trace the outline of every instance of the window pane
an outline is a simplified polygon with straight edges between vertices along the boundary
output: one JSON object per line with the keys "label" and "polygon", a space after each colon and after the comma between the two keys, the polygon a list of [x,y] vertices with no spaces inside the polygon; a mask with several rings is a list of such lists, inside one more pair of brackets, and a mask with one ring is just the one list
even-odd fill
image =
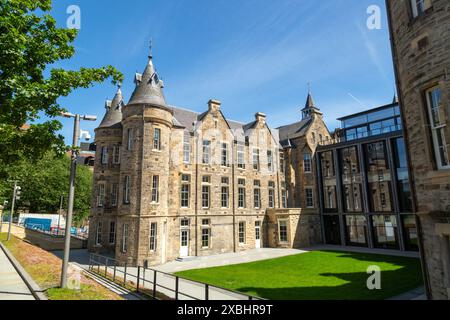
{"label": "window pane", "polygon": [[394,155],[397,174],[397,190],[399,202],[400,210],[402,212],[412,212],[412,193],[411,193],[408,169],[404,139],[403,138],[399,138],[394,140]]}
{"label": "window pane", "polygon": [[344,206],[344,212],[363,212],[362,201],[362,196],[361,177],[359,163],[359,159],[356,147],[350,147],[339,150],[339,154],[342,176],[342,183]]}
{"label": "window pane", "polygon": [[392,180],[387,157],[385,142],[376,142],[364,146],[365,152],[368,185],[369,191],[369,200],[371,212],[393,212],[393,202],[391,198],[391,180]]}
{"label": "window pane", "polygon": [[379,248],[390,249],[398,249],[397,232],[397,221],[395,216],[391,215],[378,215],[376,216],[372,216],[372,218],[375,247]]}
{"label": "window pane", "polygon": [[402,216],[403,227],[403,231],[405,242],[405,246],[406,250],[415,251],[419,251],[418,240],[418,235],[416,223],[414,215],[404,215],[406,216]]}
{"label": "window pane", "polygon": [[348,245],[367,246],[367,225],[365,216],[361,216],[348,215],[345,216],[346,230],[346,240]]}

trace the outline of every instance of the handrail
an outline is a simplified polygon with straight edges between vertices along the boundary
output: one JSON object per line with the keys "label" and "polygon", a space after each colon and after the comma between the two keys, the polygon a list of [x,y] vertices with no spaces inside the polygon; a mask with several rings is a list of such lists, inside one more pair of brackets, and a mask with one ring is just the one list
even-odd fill
{"label": "handrail", "polygon": [[[384,134],[400,131],[402,130],[402,124],[397,124],[399,125],[394,125],[390,126],[382,127],[376,129],[370,130],[360,133],[353,134],[346,136],[345,135],[341,137],[326,139],[328,140],[323,140],[319,142],[319,146],[327,146],[335,144],[353,141],[360,139],[372,137]],[[351,139],[347,138],[350,137]]]}
{"label": "handrail", "polygon": [[[114,268],[113,281],[115,281],[117,271],[124,276],[123,284],[126,285],[126,277],[135,278],[137,283],[136,284],[138,293],[140,289],[140,283],[146,283],[153,284],[154,290],[158,287],[169,291],[175,294],[175,299],[178,300],[178,296],[181,295],[196,300],[201,300],[201,299],[184,292],[180,292],[179,287],[179,281],[180,279],[191,283],[195,285],[199,285],[205,287],[205,300],[209,300],[209,294],[210,288],[215,288],[222,291],[228,292],[235,295],[246,297],[250,300],[265,300],[262,298],[258,297],[222,287],[221,286],[213,285],[207,283],[186,278],[166,272],[142,266],[137,266],[137,275],[127,272],[127,264],[124,265],[124,270],[117,269],[117,259],[94,253],[90,253],[89,270],[94,269],[94,262],[98,269],[98,273],[101,277],[100,271],[100,267],[105,267],[104,273],[106,278],[108,272],[108,268]],[[155,279],[157,279],[157,274],[161,274],[169,277],[175,280],[175,289],[167,287],[161,284],[155,283]],[[153,281],[145,278],[145,271],[147,270],[153,272]],[[144,272],[144,277],[139,276],[141,268]],[[113,262],[113,265],[108,266],[108,262]],[[155,298],[157,292],[153,292],[153,297]],[[104,259],[104,265],[101,260],[101,259]]]}

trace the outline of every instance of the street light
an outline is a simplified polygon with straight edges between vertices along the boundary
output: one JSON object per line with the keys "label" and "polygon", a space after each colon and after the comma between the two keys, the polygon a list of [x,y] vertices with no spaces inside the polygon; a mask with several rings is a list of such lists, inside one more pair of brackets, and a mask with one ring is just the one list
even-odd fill
{"label": "street light", "polygon": [[14,186],[12,202],[9,220],[9,225],[8,230],[7,241],[10,241],[11,235],[11,231],[13,220],[14,208],[16,199],[19,200],[20,200],[20,196],[22,188],[21,187],[17,185],[17,181],[14,181]]}
{"label": "street light", "polygon": [[9,202],[6,199],[3,204],[3,207],[1,211],[0,220],[0,233],[2,232],[3,228],[3,220],[4,218],[3,213],[7,206]]}
{"label": "street light", "polygon": [[74,198],[75,185],[77,152],[78,143],[80,135],[80,120],[92,121],[96,121],[98,117],[90,115],[86,115],[82,116],[78,114],[74,114],[67,112],[62,112],[61,115],[66,118],[74,118],[74,125],[73,140],[71,154],[71,168],[69,186],[68,204],[66,221],[64,255],[62,264],[61,283],[61,288],[67,288],[67,273],[69,260],[70,250],[71,230],[73,210]]}

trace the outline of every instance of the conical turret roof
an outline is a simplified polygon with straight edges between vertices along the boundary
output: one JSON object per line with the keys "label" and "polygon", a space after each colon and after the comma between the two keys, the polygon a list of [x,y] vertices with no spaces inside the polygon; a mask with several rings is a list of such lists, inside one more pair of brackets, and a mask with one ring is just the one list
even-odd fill
{"label": "conical turret roof", "polygon": [[99,128],[106,127],[110,127],[119,123],[122,121],[122,116],[123,98],[120,86],[119,86],[117,91],[112,101],[107,100],[105,104],[106,112],[104,117],[99,127]]}
{"label": "conical turret roof", "polygon": [[167,107],[164,95],[162,89],[164,87],[163,82],[158,76],[155,68],[153,64],[153,59],[151,53],[149,56],[149,60],[143,74],[136,73],[135,77],[135,81],[136,87],[129,101],[128,105],[137,104],[145,104],[153,106],[158,106]]}
{"label": "conical turret roof", "polygon": [[305,107],[301,110],[303,119],[310,117],[311,117],[312,114],[317,114],[322,115],[322,113],[318,107],[316,105],[312,96],[311,91],[309,91],[305,105]]}

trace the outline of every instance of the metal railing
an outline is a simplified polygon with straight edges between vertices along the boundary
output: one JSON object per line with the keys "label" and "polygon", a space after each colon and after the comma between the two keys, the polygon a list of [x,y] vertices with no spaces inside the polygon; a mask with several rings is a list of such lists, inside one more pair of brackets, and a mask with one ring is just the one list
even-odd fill
{"label": "metal railing", "polygon": [[[393,132],[402,131],[402,125],[393,125],[391,126],[382,127],[375,129],[371,130],[357,133],[353,134],[347,134],[343,136],[320,141],[318,146],[327,146],[339,143],[348,142],[366,138],[376,136]],[[343,129],[344,131],[348,129]]]}
{"label": "metal railing", "polygon": [[145,294],[153,299],[164,300],[264,300],[264,299],[254,296],[212,285],[202,282],[190,280],[170,273],[160,271],[150,268],[141,266],[135,267],[131,267],[127,265],[119,266],[116,259],[98,254],[90,253],[89,270],[126,288],[136,290],[137,293]]}
{"label": "metal railing", "polygon": [[[13,225],[29,230],[35,231],[44,234],[57,238],[60,237],[60,238],[65,237],[65,229],[62,229],[58,231],[58,232],[45,230],[44,228],[39,228],[36,224],[32,227],[26,225],[22,223],[13,224]],[[79,232],[75,233],[71,233],[71,237],[77,238],[81,240],[88,240],[88,233],[82,233]]]}

